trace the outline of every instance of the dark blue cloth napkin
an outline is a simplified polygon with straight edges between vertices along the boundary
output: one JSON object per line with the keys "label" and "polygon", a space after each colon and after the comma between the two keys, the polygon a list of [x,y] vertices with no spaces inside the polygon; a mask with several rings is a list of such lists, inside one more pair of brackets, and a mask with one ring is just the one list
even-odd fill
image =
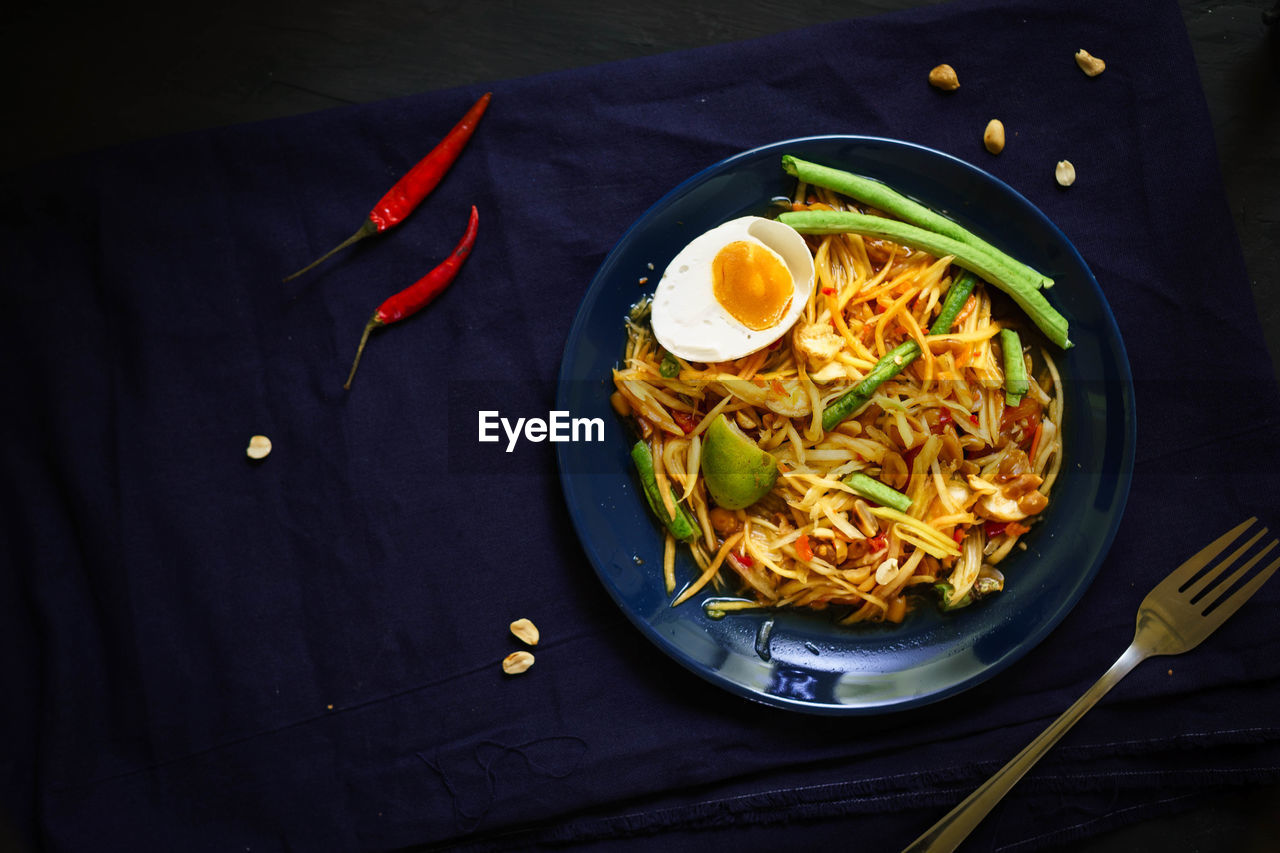
{"label": "dark blue cloth napkin", "polygon": [[[898,850],[1001,764],[1090,685],[1130,641],[1136,604],[1155,582],[1208,539],[1252,513],[1277,522],[1280,406],[1219,178],[1209,122],[1181,18],[1173,2],[965,1],[746,42],[495,84],[493,104],[466,153],[441,186],[405,224],[286,284],[280,279],[350,233],[380,194],[443,134],[483,90],[450,91],[129,145],[4,178],[0,336],[9,402],[4,422],[5,534],[0,579],[0,803],[13,830],[34,850],[376,850],[425,847],[666,849],[807,847],[834,840],[870,850]],[[524,444],[494,464],[475,465],[477,404],[500,392],[504,412],[530,418],[551,410],[564,338],[593,272],[630,223],[672,186],[723,157],[770,141],[829,132],[883,135],[931,146],[989,169],[1039,206],[1082,251],[1117,315],[1137,382],[1138,448],[1131,498],[1112,551],[1088,593],[1061,626],[1019,663],[963,695],[907,712],[857,719],[814,718],[767,708],[718,690],[663,657],[619,614],[586,561],[567,518],[550,444]],[[1194,802],[1202,794],[1280,780],[1280,647],[1271,618],[1280,588],[1275,582],[1197,652],[1143,664],[1074,730],[978,831],[973,849],[1038,850]],[[448,254],[475,203],[481,216],[477,247],[454,285],[422,314],[373,338],[352,392],[341,389],[361,328],[376,306]],[[519,648],[506,625],[527,615],[543,630],[536,665],[521,677],[504,677],[498,661]],[[924,83],[928,68],[945,60],[959,69],[962,89],[944,96]],[[1005,121],[1009,145],[997,158],[980,147],[990,117]],[[1081,46],[1109,62],[1102,77],[1085,78],[1071,57]],[[1053,164],[1069,158],[1080,177],[1066,192],[1053,181]],[[255,433],[272,438],[272,455],[254,464],[244,448]]]}

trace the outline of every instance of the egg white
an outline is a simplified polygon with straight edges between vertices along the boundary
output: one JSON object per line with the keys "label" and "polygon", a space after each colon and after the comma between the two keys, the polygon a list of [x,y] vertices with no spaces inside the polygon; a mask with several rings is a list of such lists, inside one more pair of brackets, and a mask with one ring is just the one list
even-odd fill
{"label": "egg white", "polygon": [[[795,324],[805,307],[814,285],[813,259],[803,237],[790,226],[763,217],[747,216],[729,221],[700,235],[683,248],[667,266],[656,288],[652,303],[651,322],[655,337],[666,350],[687,361],[704,362],[723,361],[743,357],[776,341]],[[717,301],[713,292],[712,262],[722,247],[736,241],[748,241],[762,246],[776,255],[791,274],[793,291],[790,305],[779,322],[764,330],[751,329],[729,314]]]}

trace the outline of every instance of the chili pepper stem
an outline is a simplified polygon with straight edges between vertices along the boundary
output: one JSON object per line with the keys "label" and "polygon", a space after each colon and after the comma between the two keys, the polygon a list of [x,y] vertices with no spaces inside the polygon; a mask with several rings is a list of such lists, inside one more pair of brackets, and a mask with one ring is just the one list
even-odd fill
{"label": "chili pepper stem", "polygon": [[378,226],[370,219],[366,218],[359,229],[352,235],[341,243],[308,265],[284,278],[283,282],[287,282],[303,274],[317,266],[328,258],[362,239],[378,232]]}
{"label": "chili pepper stem", "polygon": [[349,391],[366,344],[372,330],[385,324],[380,318],[379,313],[375,312],[364,328],[349,375],[344,385],[344,389]]}

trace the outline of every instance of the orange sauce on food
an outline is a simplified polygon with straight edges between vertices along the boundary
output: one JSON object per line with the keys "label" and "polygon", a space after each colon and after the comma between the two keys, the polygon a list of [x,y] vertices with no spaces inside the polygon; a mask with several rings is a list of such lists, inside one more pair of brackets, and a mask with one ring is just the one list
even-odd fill
{"label": "orange sauce on food", "polygon": [[759,331],[770,328],[781,320],[790,305],[793,293],[793,285],[790,273],[776,255],[758,244],[746,241],[735,241],[722,247],[712,262],[713,294],[718,303],[732,316],[748,328]]}

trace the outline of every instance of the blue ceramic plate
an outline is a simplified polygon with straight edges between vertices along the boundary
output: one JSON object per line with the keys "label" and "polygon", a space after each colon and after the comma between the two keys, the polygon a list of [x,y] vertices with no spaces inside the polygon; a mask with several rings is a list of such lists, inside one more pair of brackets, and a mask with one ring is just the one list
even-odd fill
{"label": "blue ceramic plate", "polygon": [[[1022,196],[990,175],[949,155],[901,141],[851,136],[824,136],[785,141],[744,152],[703,170],[671,191],[640,217],[609,254],[589,288],[568,337],[560,375],[557,407],[577,417],[601,417],[607,425],[604,443],[558,443],[559,465],[567,504],[586,553],[607,590],[643,634],[674,660],[725,689],[774,706],[817,713],[856,714],[888,712],[945,698],[994,675],[1034,647],[1066,616],[1095,576],[1118,527],[1130,483],[1135,441],[1134,395],[1129,365],[1113,316],[1092,273],[1064,234]],[[770,198],[791,193],[795,185],[779,166],[784,153],[875,177],[952,218],[1055,279],[1049,298],[1069,320],[1074,347],[1058,360],[1065,391],[1064,466],[1043,519],[1025,539],[1029,547],[1000,564],[1007,580],[1004,592],[968,608],[945,615],[931,606],[916,608],[900,626],[838,626],[822,612],[743,613],[716,620],[706,617],[698,597],[673,609],[662,584],[663,535],[641,495],[627,451],[634,439],[609,406],[610,372],[622,355],[625,339],[623,317],[644,291],[636,281],[648,275],[650,292],[670,259],[694,236],[729,219],[748,214],[767,215]],[[681,553],[676,576],[682,584],[698,575],[691,558]],[[756,648],[767,632],[767,649]]]}

